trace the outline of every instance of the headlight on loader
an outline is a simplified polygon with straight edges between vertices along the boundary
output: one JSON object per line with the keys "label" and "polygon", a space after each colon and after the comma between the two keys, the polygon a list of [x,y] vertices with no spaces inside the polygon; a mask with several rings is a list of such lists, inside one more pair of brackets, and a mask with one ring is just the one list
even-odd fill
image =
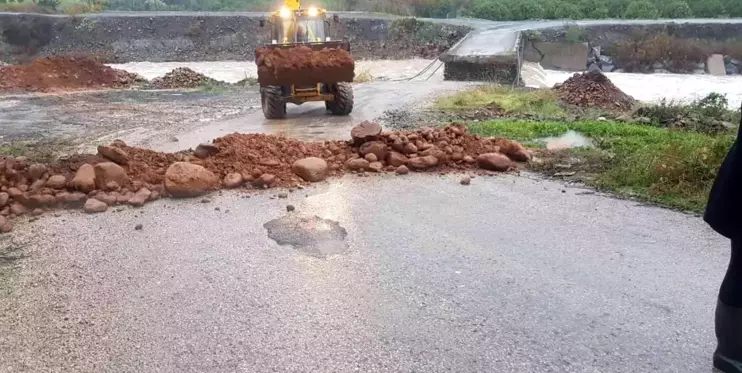
{"label": "headlight on loader", "polygon": [[319,13],[319,12],[318,8],[314,7],[310,7],[308,10],[308,16],[312,17],[316,17]]}
{"label": "headlight on loader", "polygon": [[280,17],[284,19],[287,19],[291,17],[292,13],[292,12],[289,8],[285,7],[282,7],[280,10]]}

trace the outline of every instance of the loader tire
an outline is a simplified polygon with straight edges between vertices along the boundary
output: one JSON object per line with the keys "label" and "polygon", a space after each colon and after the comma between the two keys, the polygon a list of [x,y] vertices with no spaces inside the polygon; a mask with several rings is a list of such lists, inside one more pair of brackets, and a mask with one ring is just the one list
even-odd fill
{"label": "loader tire", "polygon": [[261,88],[261,102],[264,115],[266,119],[282,119],[286,117],[286,103],[284,100],[282,90],[280,86],[266,86]]}
{"label": "loader tire", "polygon": [[334,88],[334,101],[326,101],[326,107],[333,115],[346,116],[352,112],[354,104],[353,86],[349,83],[338,83]]}

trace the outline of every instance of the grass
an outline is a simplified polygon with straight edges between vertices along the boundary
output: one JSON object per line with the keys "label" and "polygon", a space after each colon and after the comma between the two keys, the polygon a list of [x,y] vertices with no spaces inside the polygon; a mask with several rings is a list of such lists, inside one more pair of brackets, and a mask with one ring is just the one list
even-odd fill
{"label": "grass", "polygon": [[447,111],[456,112],[466,111],[485,107],[494,102],[508,112],[514,114],[521,114],[545,117],[563,117],[568,113],[559,103],[555,92],[551,90],[523,90],[494,85],[490,85],[439,98],[435,104],[436,108]]}
{"label": "grass", "polygon": [[49,9],[43,8],[34,3],[29,1],[30,2],[12,3],[0,3],[0,12],[25,13],[40,13],[44,14],[49,13],[54,13],[54,11]]}
{"label": "grass", "polygon": [[609,121],[579,122],[494,121],[469,125],[472,132],[487,136],[500,136],[535,144],[539,138],[561,135],[571,129],[591,139],[597,149],[575,149],[557,152],[542,152],[543,161],[534,165],[536,170],[551,173],[561,172],[572,165],[565,165],[565,159],[571,159],[571,163],[578,164],[577,170],[589,174],[584,180],[588,185],[624,196],[628,196],[674,208],[698,212],[702,211],[709,191],[719,167],[734,139],[733,135],[727,134],[715,135],[663,128],[647,125],[628,124]]}
{"label": "grass", "polygon": [[103,11],[103,3],[98,1],[62,0],[60,1],[58,6],[54,7],[50,6],[42,6],[30,0],[25,1],[0,3],[0,12],[6,12],[29,13],[54,14],[63,13],[69,15],[77,15],[87,13],[97,13]]}
{"label": "grass", "polygon": [[24,156],[31,162],[46,163],[50,163],[59,159],[60,154],[64,154],[72,145],[69,141],[63,140],[53,142],[31,142],[17,141],[8,143],[0,144],[0,157],[4,156],[17,157]]}
{"label": "grass", "polygon": [[478,88],[441,98],[436,103],[437,108],[453,115],[454,119],[471,118],[471,113],[497,105],[508,113],[503,117],[486,116],[483,121],[469,123],[472,133],[488,136],[504,137],[520,141],[529,146],[543,148],[543,137],[559,137],[569,131],[574,131],[590,139],[594,147],[551,151],[544,149],[539,150],[537,160],[529,164],[529,169],[556,176],[565,176],[605,191],[687,211],[701,212],[721,163],[733,141],[740,118],[739,110],[729,110],[726,97],[714,93],[688,104],[663,102],[655,105],[644,105],[634,112],[602,114],[600,110],[580,108],[562,103],[553,90],[525,90],[493,85]]}
{"label": "grass", "polygon": [[255,77],[246,77],[234,84],[236,85],[234,86],[243,87],[259,86],[258,79]]}
{"label": "grass", "polygon": [[211,80],[195,88],[198,90],[206,92],[215,93],[224,93],[230,89],[230,85],[224,82]]}
{"label": "grass", "polygon": [[357,74],[353,80],[354,83],[366,83],[372,81],[374,79],[372,75],[368,69],[366,69]]}

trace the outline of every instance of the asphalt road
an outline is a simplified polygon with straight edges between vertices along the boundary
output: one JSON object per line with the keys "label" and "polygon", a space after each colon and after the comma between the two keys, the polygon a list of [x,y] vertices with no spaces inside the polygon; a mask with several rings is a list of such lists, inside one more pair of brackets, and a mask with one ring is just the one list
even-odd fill
{"label": "asphalt road", "polygon": [[[0,300],[0,372],[632,372],[711,372],[710,355],[714,347],[712,315],[716,294],[728,257],[727,244],[695,217],[600,195],[527,176],[476,177],[470,186],[458,185],[459,176],[416,175],[388,176],[365,178],[349,177],[290,194],[288,199],[271,199],[272,192],[247,198],[232,192],[212,196],[212,202],[162,200],[148,207],[92,216],[73,212],[50,216],[17,229],[12,238],[29,258],[21,260]],[[296,214],[312,214],[337,222],[345,231],[345,239],[331,223],[308,225],[325,237],[341,238],[346,251],[321,259],[269,239],[263,224],[285,216],[288,203],[296,205]]]}

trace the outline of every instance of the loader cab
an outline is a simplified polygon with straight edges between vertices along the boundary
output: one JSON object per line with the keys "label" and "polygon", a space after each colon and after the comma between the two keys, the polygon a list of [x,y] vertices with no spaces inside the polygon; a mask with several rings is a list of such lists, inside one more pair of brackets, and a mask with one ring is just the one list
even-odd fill
{"label": "loader cab", "polygon": [[329,33],[327,16],[324,10],[314,8],[291,10],[285,8],[271,15],[270,20],[272,28],[272,43],[276,44],[299,43],[312,43],[328,41]]}

